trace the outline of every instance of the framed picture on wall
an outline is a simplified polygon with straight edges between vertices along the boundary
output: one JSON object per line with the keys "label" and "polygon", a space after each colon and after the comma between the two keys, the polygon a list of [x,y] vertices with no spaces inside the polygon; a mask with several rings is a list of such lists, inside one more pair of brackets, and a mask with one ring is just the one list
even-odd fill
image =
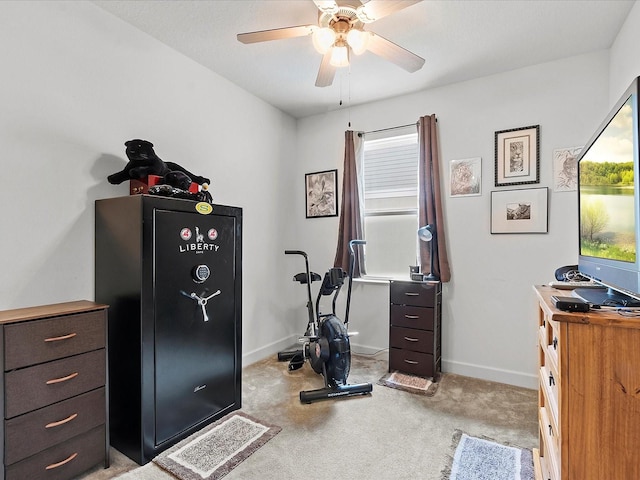
{"label": "framed picture on wall", "polygon": [[495,187],[539,183],[540,179],[539,146],[539,125],[499,131],[495,132]]}
{"label": "framed picture on wall", "polygon": [[481,196],[481,157],[476,158],[472,158],[456,160],[451,160],[450,165],[450,197],[477,196]]}
{"label": "framed picture on wall", "polygon": [[522,233],[548,233],[548,187],[540,188],[497,191],[491,191],[491,234]]}
{"label": "framed picture on wall", "polygon": [[559,192],[564,191],[568,192],[573,191],[577,191],[577,159],[583,147],[571,147],[569,148],[555,149],[553,153],[554,191]]}
{"label": "framed picture on wall", "polygon": [[338,203],[336,191],[337,189],[337,169],[305,174],[306,210],[306,218],[331,217],[338,216]]}

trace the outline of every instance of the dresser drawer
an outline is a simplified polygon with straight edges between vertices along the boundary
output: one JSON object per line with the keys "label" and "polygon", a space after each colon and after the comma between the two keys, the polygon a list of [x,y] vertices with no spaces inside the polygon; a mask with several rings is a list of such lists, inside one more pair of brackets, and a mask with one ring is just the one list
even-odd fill
{"label": "dresser drawer", "polygon": [[408,305],[426,307],[434,307],[436,300],[436,294],[439,284],[415,282],[396,282],[392,281],[390,284],[390,300],[392,304],[401,305]]}
{"label": "dresser drawer", "polygon": [[16,417],[5,422],[5,464],[12,464],[98,426],[106,422],[105,401],[105,387],[95,390],[29,413]]}
{"label": "dresser drawer", "polygon": [[45,362],[105,347],[106,327],[106,312],[103,310],[78,314],[4,325],[5,339],[4,369],[5,371]]}
{"label": "dresser drawer", "polygon": [[5,375],[5,417],[10,418],[103,386],[106,378],[105,349],[91,352],[31,367],[9,372]]}
{"label": "dresser drawer", "polygon": [[390,329],[390,347],[415,351],[432,354],[434,345],[434,335],[432,331],[412,329],[392,326]]}
{"label": "dresser drawer", "polygon": [[390,310],[390,321],[392,326],[396,326],[420,329],[434,331],[434,308],[417,307],[402,305],[391,305]]}
{"label": "dresser drawer", "polygon": [[428,377],[432,377],[434,374],[434,368],[433,355],[429,354],[394,348],[390,348],[389,353],[389,365],[391,371],[396,370],[415,375]]}
{"label": "dresser drawer", "polygon": [[5,467],[6,480],[44,479],[49,480],[65,480],[73,478],[97,464],[104,461],[106,457],[105,440],[105,426],[104,425],[75,437],[68,441],[50,448],[15,464]]}

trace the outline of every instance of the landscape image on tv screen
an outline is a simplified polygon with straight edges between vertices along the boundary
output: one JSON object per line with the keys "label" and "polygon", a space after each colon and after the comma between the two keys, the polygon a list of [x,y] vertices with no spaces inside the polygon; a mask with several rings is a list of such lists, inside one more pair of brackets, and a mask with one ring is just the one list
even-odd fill
{"label": "landscape image on tv screen", "polygon": [[581,159],[579,164],[580,226],[580,255],[595,257],[635,263],[636,253],[634,187],[633,136],[633,119],[631,97],[617,113],[601,134]]}

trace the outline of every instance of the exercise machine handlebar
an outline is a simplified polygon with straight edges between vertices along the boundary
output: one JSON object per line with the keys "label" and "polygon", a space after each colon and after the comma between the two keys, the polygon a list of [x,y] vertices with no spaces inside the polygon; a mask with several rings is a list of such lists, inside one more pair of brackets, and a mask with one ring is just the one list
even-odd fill
{"label": "exercise machine handlebar", "polygon": [[[294,254],[303,256],[305,260],[305,270],[307,281],[307,287],[308,299],[307,306],[309,322],[309,325],[312,325],[315,319],[315,315],[313,307],[311,288],[312,279],[307,255],[306,252],[298,250],[285,250],[285,255],[290,255]],[[316,332],[311,332],[315,335]]]}
{"label": "exercise machine handlebar", "polygon": [[349,274],[349,280],[347,296],[345,316],[344,323],[348,330],[349,315],[352,288],[353,274],[355,267],[355,251],[354,246],[359,245],[365,245],[367,241],[358,239],[354,239],[349,242],[350,257]]}

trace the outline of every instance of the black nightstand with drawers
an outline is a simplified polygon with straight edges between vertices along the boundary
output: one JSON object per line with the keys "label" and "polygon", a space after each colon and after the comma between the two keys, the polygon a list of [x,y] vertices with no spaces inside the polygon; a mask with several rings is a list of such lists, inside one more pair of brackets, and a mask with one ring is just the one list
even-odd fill
{"label": "black nightstand with drawers", "polygon": [[390,324],[389,347],[389,371],[398,371],[409,374],[425,377],[431,377],[437,382],[441,371],[441,301],[442,295],[440,282],[426,282],[400,281],[390,280]]}

